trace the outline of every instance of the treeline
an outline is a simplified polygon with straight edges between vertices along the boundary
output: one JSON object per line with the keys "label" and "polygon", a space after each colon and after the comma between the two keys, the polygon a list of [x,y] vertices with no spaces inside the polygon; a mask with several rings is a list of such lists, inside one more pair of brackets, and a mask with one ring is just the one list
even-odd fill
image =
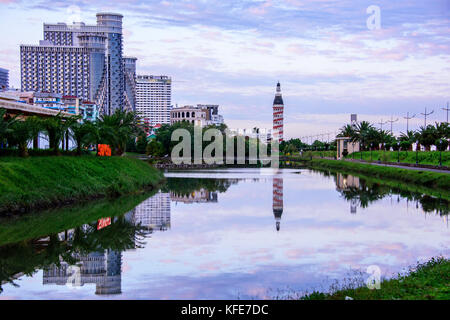
{"label": "treeline", "polygon": [[89,121],[85,120],[81,122],[80,116],[64,116],[60,114],[52,117],[44,118],[33,116],[28,117],[24,119],[21,114],[13,117],[7,115],[5,108],[0,110],[0,154],[14,154],[16,150],[21,157],[25,157],[29,155],[28,147],[33,140],[33,149],[38,150],[38,137],[43,134],[49,142],[49,153],[55,155],[60,155],[62,150],[68,150],[69,139],[75,144],[75,154],[80,155],[87,152],[91,149],[97,150],[98,144],[108,144],[111,149],[112,155],[122,155],[125,151],[127,143],[130,139],[134,139],[143,134],[144,128],[138,124],[138,116],[133,112],[117,110],[111,115],[103,115],[96,121]]}
{"label": "treeline", "polygon": [[401,150],[407,151],[412,149],[412,145],[416,142],[417,150],[421,150],[422,145],[426,151],[431,151],[431,146],[436,146],[437,151],[443,151],[448,148],[450,135],[450,126],[444,122],[433,125],[421,126],[418,131],[409,130],[405,133],[401,133],[400,137],[395,137],[390,131],[378,129],[372,124],[366,121],[364,121],[354,124],[348,124],[341,128],[338,136],[343,137],[349,137],[354,142],[359,142],[362,151],[373,150],[392,150],[396,151]]}

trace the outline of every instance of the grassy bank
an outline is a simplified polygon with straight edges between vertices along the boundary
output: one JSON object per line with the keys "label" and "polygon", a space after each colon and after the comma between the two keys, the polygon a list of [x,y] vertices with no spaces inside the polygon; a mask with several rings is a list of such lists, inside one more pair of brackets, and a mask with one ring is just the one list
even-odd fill
{"label": "grassy bank", "polygon": [[63,157],[44,157],[22,158],[10,157],[0,158],[0,213],[11,212],[42,208],[89,199],[121,195],[156,186],[163,178],[163,174],[143,161],[122,157],[95,157],[91,156],[73,157],[61,156]]}
{"label": "grassy bank", "polygon": [[311,168],[338,170],[343,173],[362,175],[363,176],[379,179],[385,182],[392,181],[402,182],[406,184],[412,184],[429,190],[425,193],[437,196],[441,196],[449,200],[450,198],[450,174],[446,173],[431,172],[427,171],[411,170],[399,168],[381,166],[343,161],[322,159],[314,159],[308,163]]}
{"label": "grassy bank", "polygon": [[[399,153],[396,151],[372,151],[372,155],[370,151],[363,151],[362,154],[362,159],[368,161],[396,162],[397,162],[399,158],[401,163],[416,163],[416,151],[400,151]],[[417,153],[417,159],[419,164],[439,165],[440,152],[436,151],[422,151]],[[442,152],[442,166],[450,166],[450,151]],[[361,159],[361,152],[357,152],[346,156],[346,158],[351,159]]]}
{"label": "grassy bank", "polygon": [[320,300],[324,299],[329,300],[342,300],[348,297],[357,300],[392,300],[396,299],[409,300],[417,300],[440,299],[446,300],[450,299],[450,260],[443,258],[434,258],[423,264],[419,264],[415,267],[410,269],[408,273],[404,275],[399,275],[395,278],[381,281],[380,285],[380,289],[370,289],[366,286],[362,286],[357,288],[343,288],[327,294],[316,292],[306,296],[302,299]]}

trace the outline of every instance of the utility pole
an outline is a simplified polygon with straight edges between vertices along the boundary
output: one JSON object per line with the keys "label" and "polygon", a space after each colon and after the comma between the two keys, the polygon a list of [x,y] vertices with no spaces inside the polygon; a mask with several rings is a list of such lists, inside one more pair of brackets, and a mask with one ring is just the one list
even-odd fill
{"label": "utility pole", "polygon": [[407,129],[406,134],[408,133],[409,129],[409,120],[415,117],[416,115],[415,113],[413,116],[409,117],[409,112],[407,112],[407,115],[408,116],[404,117],[407,121]]}
{"label": "utility pole", "polygon": [[393,120],[393,116],[391,114],[391,120],[386,121],[389,122],[390,122],[391,128],[391,136],[393,133],[393,123],[399,120],[398,118],[395,120]]}
{"label": "utility pole", "polygon": [[382,118],[381,120],[382,121],[377,124],[380,124],[380,129],[382,132],[383,125],[389,122],[387,121],[388,122],[383,122]]}
{"label": "utility pole", "polygon": [[433,110],[429,113],[427,113],[427,108],[425,108],[425,113],[421,113],[421,115],[424,115],[424,124],[426,128],[427,124],[425,123],[427,123],[426,119],[427,121],[427,116],[433,114],[434,112],[434,110]]}
{"label": "utility pole", "polygon": [[449,108],[449,102],[447,102],[447,108],[442,108],[442,110],[446,111],[446,121],[448,124],[448,113],[450,109]]}

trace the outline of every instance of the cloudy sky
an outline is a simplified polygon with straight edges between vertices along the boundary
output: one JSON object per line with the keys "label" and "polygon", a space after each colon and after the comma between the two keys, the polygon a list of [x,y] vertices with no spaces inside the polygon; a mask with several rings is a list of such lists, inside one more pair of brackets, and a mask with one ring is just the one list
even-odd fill
{"label": "cloudy sky", "polygon": [[[40,1],[0,0],[0,27],[3,31],[0,47],[0,67],[10,68],[10,83],[16,87],[20,87],[19,44],[37,44],[43,36],[42,23],[71,22],[76,17],[89,24],[95,24],[95,13],[103,10],[124,14],[124,54],[138,57],[138,74],[164,74],[173,77],[173,103],[181,105],[203,103],[220,104],[226,123],[231,127],[271,127],[272,105],[276,82],[280,80],[285,104],[285,134],[289,138],[335,131],[350,119],[350,113],[357,113],[360,119],[375,122],[399,119],[394,125],[394,131],[406,131],[406,112],[417,113],[417,119],[410,122],[413,129],[423,122],[424,107],[435,111],[429,118],[433,121],[445,121],[445,113],[442,109],[450,99],[450,0],[417,1],[283,0],[241,0],[217,1],[207,0],[143,1],[138,0]],[[380,10],[379,28],[373,18],[374,12],[367,9],[376,5]]]}

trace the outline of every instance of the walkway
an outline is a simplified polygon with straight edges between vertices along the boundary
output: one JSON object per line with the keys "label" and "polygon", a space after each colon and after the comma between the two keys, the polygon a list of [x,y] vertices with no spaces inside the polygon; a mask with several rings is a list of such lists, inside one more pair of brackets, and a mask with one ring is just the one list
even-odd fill
{"label": "walkway", "polygon": [[446,173],[450,174],[450,170],[443,169],[439,169],[420,167],[410,166],[399,164],[389,164],[373,162],[369,162],[358,160],[349,159],[345,159],[345,161],[352,162],[362,163],[366,164],[382,166],[398,168],[412,170],[421,171],[425,171],[442,173]]}

